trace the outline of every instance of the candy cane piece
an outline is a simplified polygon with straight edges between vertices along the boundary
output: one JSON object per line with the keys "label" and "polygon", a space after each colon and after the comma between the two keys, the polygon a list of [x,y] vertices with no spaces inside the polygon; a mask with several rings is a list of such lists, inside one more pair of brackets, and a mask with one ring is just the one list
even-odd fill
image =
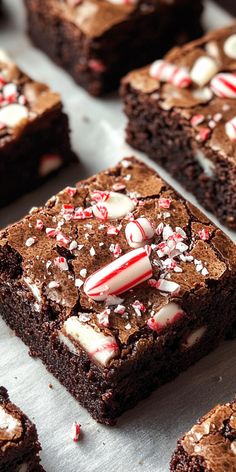
{"label": "candy cane piece", "polygon": [[103,301],[110,295],[118,295],[130,289],[152,277],[152,267],[145,248],[140,248],[129,252],[97,271],[85,280],[84,291],[86,295],[96,301]]}
{"label": "candy cane piece", "polygon": [[113,336],[106,336],[101,332],[97,331],[91,326],[85,323],[80,322],[76,316],[72,316],[65,321],[62,330],[62,334],[65,336],[69,336],[70,341],[72,339],[78,343],[87,351],[89,355],[102,365],[106,366],[109,362],[113,358],[117,357],[119,350],[116,340]]}
{"label": "candy cane piece", "polygon": [[144,246],[153,238],[154,234],[154,230],[152,225],[150,221],[146,218],[142,217],[128,223],[125,230],[125,234],[129,245],[134,248],[142,247]]}
{"label": "candy cane piece", "polygon": [[172,84],[180,88],[185,88],[191,85],[192,80],[186,68],[181,68],[175,65],[162,60],[157,60],[151,65],[149,70],[150,76],[162,82],[167,82]]}
{"label": "candy cane piece", "polygon": [[219,97],[224,98],[230,98],[235,99],[236,97],[236,74],[230,73],[221,73],[219,74],[218,74],[212,79],[211,84],[211,88],[215,94]]}

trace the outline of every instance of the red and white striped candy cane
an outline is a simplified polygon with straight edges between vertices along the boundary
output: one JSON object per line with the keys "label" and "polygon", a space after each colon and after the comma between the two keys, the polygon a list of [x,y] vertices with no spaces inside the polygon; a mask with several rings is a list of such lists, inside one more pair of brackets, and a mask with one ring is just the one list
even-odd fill
{"label": "red and white striped candy cane", "polygon": [[236,97],[236,74],[230,73],[221,73],[219,74],[218,74],[212,79],[211,84],[211,88],[214,93],[219,97],[224,98],[231,98],[235,99]]}
{"label": "red and white striped candy cane", "polygon": [[84,291],[86,295],[96,301],[103,301],[110,295],[118,295],[151,278],[153,273],[151,264],[145,248],[140,248],[129,252],[97,271],[85,280]]}
{"label": "red and white striped candy cane", "polygon": [[125,234],[129,245],[134,248],[142,247],[144,246],[153,238],[154,234],[154,230],[152,225],[150,221],[146,218],[142,217],[128,223],[125,230]]}
{"label": "red and white striped candy cane", "polygon": [[188,72],[185,68],[181,68],[175,65],[162,60],[156,60],[150,67],[149,74],[150,72],[151,77],[155,78],[163,82],[167,82],[172,84],[180,88],[185,88],[189,86],[192,82],[191,78]]}

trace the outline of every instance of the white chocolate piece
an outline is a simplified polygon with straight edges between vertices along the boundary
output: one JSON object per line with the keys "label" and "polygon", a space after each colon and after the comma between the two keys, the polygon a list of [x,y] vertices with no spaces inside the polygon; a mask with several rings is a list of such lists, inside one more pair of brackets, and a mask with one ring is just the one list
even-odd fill
{"label": "white chocolate piece", "polygon": [[187,338],[183,344],[183,347],[187,349],[191,348],[192,347],[199,342],[205,333],[207,329],[207,327],[205,326],[201,326],[203,327],[198,328],[191,333]]}
{"label": "white chocolate piece", "polygon": [[236,142],[236,117],[234,117],[234,118],[227,122],[225,126],[225,130],[227,135],[232,142]]}
{"label": "white chocolate piece", "polygon": [[40,176],[43,177],[47,176],[49,174],[54,171],[58,169],[62,166],[62,159],[60,155],[56,154],[49,154],[41,157],[38,171]]}
{"label": "white chocolate piece", "polygon": [[219,59],[219,49],[218,45],[216,41],[210,41],[210,42],[206,44],[205,48],[208,54],[213,57],[217,59]]}
{"label": "white chocolate piece", "polygon": [[218,66],[215,60],[214,59],[207,56],[202,56],[198,58],[194,64],[190,74],[192,81],[199,85],[200,87],[204,87],[214,76],[218,71]]}
{"label": "white chocolate piece", "polygon": [[195,158],[203,170],[205,174],[209,177],[214,177],[215,165],[209,158],[207,158],[201,150],[197,149],[195,151]]}
{"label": "white chocolate piece", "polygon": [[206,87],[201,88],[199,89],[193,90],[192,94],[195,99],[199,100],[204,103],[206,103],[212,99],[213,95],[213,93],[210,88],[206,86]]}
{"label": "white chocolate piece", "polygon": [[108,219],[119,219],[124,217],[134,210],[135,204],[129,197],[121,193],[115,192],[110,192],[109,197],[106,201],[100,202],[92,207],[93,212],[95,217],[100,218],[100,213],[98,209],[100,205],[106,209],[108,214],[107,215]]}
{"label": "white chocolate piece", "polygon": [[20,125],[20,123],[28,118],[28,111],[26,107],[22,105],[16,104],[9,104],[1,109],[0,112],[0,123],[1,123],[10,128],[14,128]]}
{"label": "white chocolate piece", "polygon": [[29,277],[28,277],[23,278],[23,279],[27,286],[31,291],[35,298],[38,302],[40,305],[42,300],[41,296],[41,293],[37,285],[33,283]]}
{"label": "white chocolate piece", "polygon": [[154,230],[152,225],[148,219],[143,217],[128,223],[125,230],[126,239],[127,239],[129,245],[134,248],[137,248],[145,246],[153,238],[154,234]]}
{"label": "white chocolate piece", "polygon": [[233,59],[236,59],[236,34],[234,34],[227,38],[224,44],[224,53],[229,57]]}
{"label": "white chocolate piece", "polygon": [[72,338],[82,346],[88,353],[92,358],[103,366],[107,366],[110,361],[117,356],[118,352],[118,346],[116,340],[113,336],[106,336],[101,332],[95,331],[90,325],[80,322],[76,316],[72,316],[65,321],[63,327],[64,333]]}
{"label": "white chocolate piece", "polygon": [[4,406],[0,406],[0,433],[1,431],[4,433],[4,437],[6,437],[6,439],[11,439],[14,437],[14,433],[22,427],[20,420],[15,418],[7,412],[6,411],[3,407]]}
{"label": "white chocolate piece", "polygon": [[118,295],[149,279],[152,275],[152,268],[151,263],[145,249],[140,248],[129,252],[118,258],[109,264],[92,274],[85,282],[84,287],[84,291],[86,295],[96,301],[103,301],[110,295]]}
{"label": "white chocolate piece", "polygon": [[167,325],[172,323],[183,315],[184,313],[180,306],[173,302],[171,302],[161,308],[158,312],[156,312],[154,316],[148,320],[148,324],[150,328],[156,330],[160,330],[166,327]]}

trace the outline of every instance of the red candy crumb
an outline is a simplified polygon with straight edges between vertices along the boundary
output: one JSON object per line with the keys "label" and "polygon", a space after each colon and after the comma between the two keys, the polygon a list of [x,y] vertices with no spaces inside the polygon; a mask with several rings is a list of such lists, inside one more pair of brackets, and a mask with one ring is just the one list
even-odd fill
{"label": "red candy crumb", "polygon": [[171,204],[171,199],[169,198],[160,198],[159,201],[159,207],[163,209],[169,209]]}
{"label": "red candy crumb", "polygon": [[209,235],[209,230],[204,228],[204,229],[198,231],[198,234],[201,240],[205,241],[209,240],[210,234]]}
{"label": "red candy crumb", "polygon": [[75,422],[72,424],[70,436],[71,438],[74,442],[78,442],[80,438],[81,432],[81,425],[77,422]]}
{"label": "red candy crumb", "polygon": [[102,61],[95,59],[90,59],[88,62],[88,64],[91,70],[93,70],[95,72],[100,73],[105,72],[106,68],[106,67],[102,62]]}
{"label": "red candy crumb", "polygon": [[192,117],[190,122],[193,127],[195,127],[202,123],[203,122],[205,118],[204,115],[200,114],[197,114]]}
{"label": "red candy crumb", "polygon": [[209,138],[211,130],[208,128],[202,128],[199,130],[199,134],[196,137],[197,140],[201,142],[203,142],[207,140]]}

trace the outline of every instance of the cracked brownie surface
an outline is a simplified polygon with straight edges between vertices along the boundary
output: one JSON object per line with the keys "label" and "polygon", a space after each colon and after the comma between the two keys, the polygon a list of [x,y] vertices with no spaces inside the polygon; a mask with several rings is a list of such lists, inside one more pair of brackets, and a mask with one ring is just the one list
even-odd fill
{"label": "cracked brownie surface", "polygon": [[182,439],[178,441],[178,445],[176,450],[173,455],[170,470],[180,472],[202,472],[206,471],[215,472],[223,472],[227,471],[232,472],[236,471],[236,441],[236,403],[232,402],[224,405],[218,405],[202,418],[199,421]]}
{"label": "cracked brownie surface", "polygon": [[[47,366],[88,409],[98,421],[110,423],[124,410],[136,403],[156,386],[172,378],[214,347],[230,328],[235,319],[235,270],[236,262],[235,245],[198,210],[182,198],[152,170],[134,158],[129,158],[110,169],[64,190],[48,201],[43,208],[34,208],[26,218],[2,231],[0,242],[0,300],[2,316],[30,347],[33,354],[40,356]],[[12,291],[18,310],[23,315],[17,318],[13,317],[14,305]],[[225,317],[221,315],[224,306]]]}
{"label": "cracked brownie surface", "polygon": [[236,155],[235,101],[236,95],[235,81],[236,59],[236,23],[229,27],[211,32],[200,39],[179,48],[174,48],[165,56],[163,61],[156,61],[150,66],[131,72],[123,81],[121,92],[125,105],[125,111],[129,119],[127,130],[127,139],[130,144],[146,153],[164,167],[188,189],[193,192],[205,208],[211,211],[225,224],[232,228],[236,228],[236,204],[234,191],[236,175],[235,159]]}

